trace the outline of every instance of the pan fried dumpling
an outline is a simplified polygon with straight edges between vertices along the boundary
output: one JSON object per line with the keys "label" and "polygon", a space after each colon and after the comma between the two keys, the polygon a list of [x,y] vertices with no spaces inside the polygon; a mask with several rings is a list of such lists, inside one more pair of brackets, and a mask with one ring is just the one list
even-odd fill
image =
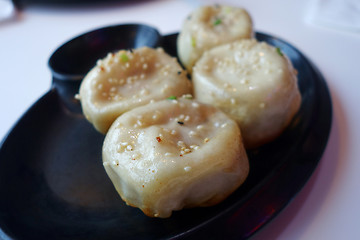
{"label": "pan fried dumpling", "polygon": [[184,22],[177,41],[177,49],[179,58],[182,63],[190,73],[194,64],[201,56],[203,52],[216,46],[220,45],[244,38],[251,38],[253,35],[253,29],[251,17],[246,10],[241,8],[221,5],[215,5],[213,6],[202,6],[195,10],[191,14]]}
{"label": "pan fried dumpling", "polygon": [[140,208],[147,215],[153,217],[167,218],[176,210],[192,207],[215,205],[225,199],[243,183],[248,174],[249,168],[248,159],[242,141],[238,125],[224,113],[214,107],[196,102],[182,97],[181,99],[165,100],[139,107],[121,115],[112,125],[106,136],[103,147],[103,164],[107,173],[121,197],[128,205]]}
{"label": "pan fried dumpling", "polygon": [[191,93],[192,89],[191,83],[186,76],[186,72],[181,67],[177,60],[166,53],[161,48],[155,49],[143,47],[129,51],[122,50],[115,53],[109,53],[107,57],[98,61],[96,66],[88,73],[81,84],[79,96],[84,114],[97,130],[105,134],[108,129],[116,118],[123,113],[136,107],[144,105],[153,100],[160,100],[170,96],[181,96],[184,94]]}
{"label": "pan fried dumpling", "polygon": [[238,122],[240,127],[246,148],[255,148],[276,138],[288,125],[299,109],[301,102],[301,96],[298,88],[296,71],[288,59],[280,49],[269,45],[264,42],[259,42],[254,39],[250,40],[246,39],[223,45],[212,49],[206,52],[196,64],[192,76],[195,98],[201,102],[213,105],[218,107]]}

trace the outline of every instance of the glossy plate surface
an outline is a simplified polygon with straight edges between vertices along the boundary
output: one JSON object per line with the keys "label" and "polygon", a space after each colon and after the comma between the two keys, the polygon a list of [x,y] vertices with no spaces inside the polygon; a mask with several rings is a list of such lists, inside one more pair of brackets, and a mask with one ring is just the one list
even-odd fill
{"label": "glossy plate surface", "polygon": [[[54,84],[52,89],[38,100],[22,117],[2,142],[0,148],[0,236],[17,239],[173,239],[181,238],[202,239],[205,237],[228,239],[243,239],[250,236],[273,218],[291,201],[304,185],[316,167],[325,148],[330,130],[332,114],[331,99],[324,79],[314,66],[293,46],[277,38],[258,32],[256,38],[278,47],[287,54],[298,71],[299,85],[303,97],[301,108],[290,127],[275,141],[249,153],[251,171],[247,181],[225,201],[214,207],[189,209],[176,212],[169,219],[158,219],[146,217],[140,210],[125,205],[114,189],[102,166],[101,151],[104,136],[97,132],[84,118],[76,101],[70,101],[75,105],[70,108],[61,95],[68,88]],[[176,34],[164,36],[162,45],[169,54],[176,55]],[[75,83],[70,81],[69,88],[73,88]]]}

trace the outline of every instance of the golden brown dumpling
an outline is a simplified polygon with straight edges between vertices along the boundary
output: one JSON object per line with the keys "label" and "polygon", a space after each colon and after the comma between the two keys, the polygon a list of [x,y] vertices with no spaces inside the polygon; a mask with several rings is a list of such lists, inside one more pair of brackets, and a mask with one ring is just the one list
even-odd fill
{"label": "golden brown dumpling", "polygon": [[127,111],[155,100],[165,99],[170,96],[180,96],[192,92],[192,86],[186,75],[177,60],[166,53],[161,48],[155,49],[143,47],[130,51],[122,50],[116,53],[109,53],[107,57],[98,61],[97,65],[86,75],[80,87],[80,98],[83,111],[86,117],[94,126],[100,132],[105,133],[117,117]]}
{"label": "golden brown dumpling", "polygon": [[147,216],[164,218],[169,217],[174,211],[189,207],[206,206],[211,206],[222,201],[240,186],[248,175],[249,167],[248,159],[242,142],[238,125],[224,113],[214,107],[182,98],[175,100],[166,100],[139,107],[121,115],[112,125],[106,136],[103,147],[103,164],[107,173],[121,197],[128,205],[140,208]]}
{"label": "golden brown dumpling", "polygon": [[254,39],[250,40],[246,39],[223,45],[212,49],[206,52],[196,64],[192,76],[195,98],[201,102],[213,105],[218,107],[238,122],[240,127],[246,148],[254,148],[259,146],[276,138],[288,125],[299,109],[301,102],[301,96],[298,88],[296,72],[291,63],[283,53],[279,49],[269,45],[264,42],[259,42]]}
{"label": "golden brown dumpling", "polygon": [[204,51],[208,50],[216,46],[220,45],[244,38],[251,38],[253,35],[253,30],[252,21],[248,12],[244,9],[237,7],[218,5],[211,6],[202,6],[193,11],[189,17],[185,20],[178,37],[177,44],[178,55],[181,62],[191,74],[194,63],[200,58]]}

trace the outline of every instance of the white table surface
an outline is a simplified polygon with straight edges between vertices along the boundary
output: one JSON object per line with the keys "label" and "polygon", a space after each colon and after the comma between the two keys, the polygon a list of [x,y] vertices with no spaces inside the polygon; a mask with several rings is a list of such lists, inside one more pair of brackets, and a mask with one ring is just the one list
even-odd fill
{"label": "white table surface", "polygon": [[[311,1],[261,0],[231,0],[218,2],[245,7],[250,13],[256,30],[272,34],[288,41],[299,49],[320,69],[326,80],[331,92],[333,103],[333,123],[328,145],[318,167],[306,185],[291,203],[271,222],[252,238],[257,239],[360,239],[359,217],[360,213],[360,132],[359,128],[360,118],[360,59],[360,33],[346,31],[318,26],[306,21]],[[122,23],[139,22],[147,23],[156,27],[164,34],[178,31],[187,14],[198,5],[215,3],[215,1],[181,0],[157,0],[155,1],[134,1],[106,4],[100,7],[72,8],[29,7],[18,13],[16,17],[0,24],[0,139],[6,136],[7,132],[29,107],[41,96],[49,90],[51,77],[47,64],[48,58],[57,47],[74,36],[92,29],[103,26]]]}

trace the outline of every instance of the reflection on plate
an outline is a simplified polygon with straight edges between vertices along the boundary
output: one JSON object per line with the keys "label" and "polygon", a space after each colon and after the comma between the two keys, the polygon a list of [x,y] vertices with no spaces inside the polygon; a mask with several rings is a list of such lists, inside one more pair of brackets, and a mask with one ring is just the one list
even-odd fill
{"label": "reflection on plate", "polygon": [[[276,216],[302,188],[316,167],[325,148],[330,130],[332,112],[331,101],[325,81],[317,70],[299,51],[289,44],[277,38],[258,32],[256,38],[278,47],[289,56],[299,74],[299,86],[303,97],[301,109],[288,129],[275,141],[249,153],[251,171],[248,179],[236,192],[223,202],[214,207],[189,209],[176,212],[168,219],[156,219],[147,217],[138,209],[126,206],[115,191],[102,166],[101,149],[104,136],[94,130],[79,112],[70,110],[59,95],[60,91],[56,86],[36,102],[19,121],[0,145],[0,228],[7,237],[18,239],[171,239],[190,237],[196,239],[207,237],[213,238],[217,236],[226,239],[240,239],[249,237]],[[176,34],[165,36],[162,43],[165,50],[176,57]],[[79,108],[79,104],[75,103],[75,108]]]}

